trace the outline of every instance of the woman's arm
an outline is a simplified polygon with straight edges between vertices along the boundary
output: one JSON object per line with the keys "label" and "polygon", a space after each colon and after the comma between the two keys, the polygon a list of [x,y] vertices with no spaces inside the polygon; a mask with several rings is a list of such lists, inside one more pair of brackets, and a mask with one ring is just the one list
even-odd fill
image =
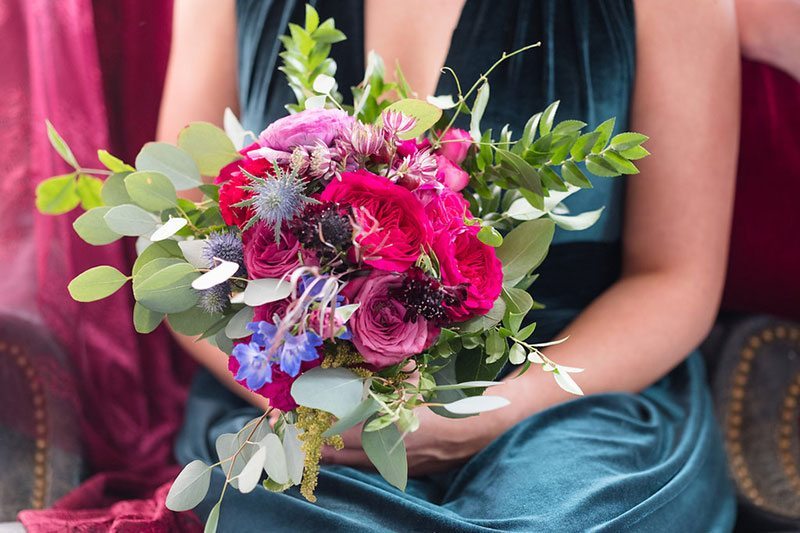
{"label": "woman's arm", "polygon": [[739,35],[743,55],[751,59],[771,65],[788,73],[800,82],[800,0],[737,0],[736,5],[739,24]]}
{"label": "woman's arm", "polygon": [[[200,120],[220,124],[226,107],[237,109],[235,19],[234,0],[176,0],[174,8],[172,46],[164,92],[162,99],[157,138],[161,140],[174,143],[180,130],[190,122]],[[250,402],[261,407],[266,407],[266,400],[238,385],[228,370],[228,356],[206,341],[199,340],[172,332],[178,343],[200,363],[209,369],[219,381]]]}
{"label": "woman's arm", "polygon": [[[739,51],[733,0],[674,0],[670,2],[637,1],[637,71],[631,128],[651,136],[647,146],[654,155],[640,162],[641,175],[628,178],[625,214],[623,272],[621,279],[597,299],[562,333],[569,341],[547,349],[546,354],[558,363],[587,369],[576,377],[586,393],[643,390],[681,362],[707,333],[715,318],[723,284],[734,187],[739,125]],[[417,474],[448,468],[472,455],[512,425],[545,408],[572,398],[554,384],[552,377],[534,368],[518,379],[509,379],[491,392],[511,400],[510,406],[485,416],[459,420],[445,419],[424,411],[420,429],[406,438],[411,472]],[[325,454],[329,461],[368,466],[356,431],[346,434],[346,449]]]}

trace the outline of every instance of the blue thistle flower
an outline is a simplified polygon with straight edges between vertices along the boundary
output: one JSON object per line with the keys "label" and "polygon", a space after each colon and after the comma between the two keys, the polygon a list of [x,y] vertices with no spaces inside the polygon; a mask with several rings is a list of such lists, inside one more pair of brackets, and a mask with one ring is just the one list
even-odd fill
{"label": "blue thistle flower", "polygon": [[275,176],[264,178],[257,177],[243,170],[244,174],[251,180],[252,184],[241,188],[254,192],[253,197],[233,205],[243,207],[252,206],[255,214],[244,228],[246,230],[260,220],[273,227],[275,231],[276,243],[279,239],[281,224],[289,221],[301,213],[307,204],[318,202],[305,194],[306,184],[294,170],[287,172],[275,165]]}
{"label": "blue thistle flower", "polygon": [[230,303],[230,290],[231,292],[230,282],[226,281],[210,288],[199,291],[200,295],[198,302],[198,306],[206,312],[210,314],[215,314],[222,313],[226,310]]}
{"label": "blue thistle flower", "polygon": [[213,232],[207,237],[206,246],[203,251],[203,257],[207,263],[209,268],[213,268],[216,264],[214,258],[217,258],[238,264],[240,268],[234,276],[241,277],[247,275],[244,267],[243,246],[240,236],[232,232]]}

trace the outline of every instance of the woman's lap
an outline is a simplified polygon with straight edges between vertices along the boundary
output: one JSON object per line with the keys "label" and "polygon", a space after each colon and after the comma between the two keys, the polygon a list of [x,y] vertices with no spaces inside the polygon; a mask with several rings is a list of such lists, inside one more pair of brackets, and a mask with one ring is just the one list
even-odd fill
{"label": "woman's lap", "polygon": [[[429,478],[410,479],[406,494],[386,484],[378,474],[337,466],[322,467],[315,505],[305,501],[295,489],[279,495],[259,487],[249,495],[228,491],[221,512],[220,531],[264,528],[301,530],[311,529],[364,531],[593,531],[730,531],[735,518],[735,504],[703,374],[702,361],[695,355],[661,382],[641,394],[609,394],[578,399],[537,414],[516,425],[456,472]],[[236,400],[213,397],[227,393],[215,391],[207,378],[194,391],[178,448],[179,459],[184,462],[198,458],[214,462],[213,441],[219,433],[233,431],[254,413],[246,409],[231,417]],[[204,518],[218,496],[223,477],[217,469],[208,498],[197,511]]]}

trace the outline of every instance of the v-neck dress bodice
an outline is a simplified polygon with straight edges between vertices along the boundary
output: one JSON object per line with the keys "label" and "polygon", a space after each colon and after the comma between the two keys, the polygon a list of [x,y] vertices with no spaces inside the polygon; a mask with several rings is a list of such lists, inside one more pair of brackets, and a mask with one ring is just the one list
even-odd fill
{"label": "v-neck dress bodice", "polygon": [[[410,479],[406,493],[391,487],[376,473],[340,466],[323,466],[317,490],[318,503],[308,503],[293,489],[279,495],[258,487],[250,494],[227,491],[220,519],[220,531],[624,531],[730,531],[734,520],[735,504],[699,354],[693,354],[671,374],[640,394],[605,394],[586,397],[550,408],[514,426],[463,466],[441,475]],[[481,124],[498,130],[506,124],[519,133],[529,117],[556,99],[561,101],[558,117],[583,120],[592,127],[615,115],[619,132],[628,125],[635,72],[635,15],[632,0],[466,0],[446,60],[464,82],[474,80],[503,53],[541,40],[542,47],[511,58],[490,76],[491,101]],[[593,189],[581,191],[566,201],[573,213],[605,207],[602,217],[591,229],[579,232],[557,231],[553,246],[532,289],[535,298],[547,306],[536,315],[538,338],[550,340],[619,277],[625,179],[597,178]],[[286,113],[283,105],[295,101],[279,67],[280,40],[290,22],[303,22],[304,2],[293,0],[238,0],[239,92],[243,125],[256,132]],[[182,463],[197,459],[215,462],[214,441],[221,432],[234,432],[257,413],[202,370],[194,383],[176,453]],[[339,86],[346,89],[362,80],[365,65],[363,0],[312,1],[322,18],[333,17],[349,39],[332,47]],[[215,470],[209,495],[197,511],[203,518],[209,513],[224,478]],[[442,76],[436,94],[455,94],[452,80]]]}

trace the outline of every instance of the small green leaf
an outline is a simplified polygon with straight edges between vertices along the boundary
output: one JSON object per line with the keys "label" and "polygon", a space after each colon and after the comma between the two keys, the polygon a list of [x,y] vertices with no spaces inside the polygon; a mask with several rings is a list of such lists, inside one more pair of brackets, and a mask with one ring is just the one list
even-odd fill
{"label": "small green leaf", "polygon": [[342,368],[325,368],[317,367],[301,374],[291,386],[291,395],[298,404],[306,407],[324,410],[333,414],[338,418],[342,418],[346,416],[361,403],[363,394],[364,380],[349,370]]}
{"label": "small green leaf", "polygon": [[108,244],[121,238],[121,236],[110,229],[104,219],[104,215],[112,208],[103,206],[94,208],[89,210],[76,219],[73,223],[73,227],[77,234],[86,242],[96,246]]}
{"label": "small green leaf", "polygon": [[586,167],[588,171],[597,176],[606,177],[615,177],[620,175],[620,172],[600,155],[593,154],[586,157]]}
{"label": "small green leaf", "polygon": [[554,121],[554,119],[561,101],[555,101],[547,107],[543,113],[542,118],[539,124],[539,128],[540,136],[545,136],[551,132]]}
{"label": "small green leaf", "polygon": [[506,342],[501,337],[499,333],[496,329],[491,329],[488,333],[486,339],[486,346],[485,344],[486,353],[490,359],[496,360],[495,357],[502,356],[506,348]]}
{"label": "small green leaf", "polygon": [[468,321],[456,325],[457,329],[465,333],[475,333],[485,331],[497,324],[502,320],[506,310],[506,306],[502,298],[498,298],[494,303],[492,309],[484,315],[476,317]]}
{"label": "small green leaf", "polygon": [[579,231],[587,229],[598,221],[605,207],[602,207],[596,210],[586,212],[576,215],[561,215],[550,212],[548,216],[560,227],[569,231]]}
{"label": "small green leaf", "polygon": [[502,295],[507,305],[507,308],[510,313],[519,314],[526,314],[533,308],[533,300],[530,294],[525,290],[512,287],[504,287]]}
{"label": "small green leaf", "polygon": [[133,312],[133,320],[135,329],[138,333],[145,334],[152,332],[161,322],[165,315],[161,313],[150,310],[138,302],[135,302]]}
{"label": "small green leaf", "polygon": [[99,161],[109,170],[114,173],[132,172],[136,170],[131,166],[125,163],[120,159],[114,156],[105,150],[98,150],[97,153]]}
{"label": "small green leaf", "polygon": [[98,178],[84,174],[79,174],[76,185],[76,191],[81,201],[81,206],[85,211],[96,207],[102,206],[103,202],[101,198],[101,190],[103,186],[103,181]]}
{"label": "small green leaf", "polygon": [[377,431],[367,432],[362,432],[362,447],[372,463],[387,482],[401,490],[405,490],[408,476],[407,467],[407,460],[405,446],[401,434],[393,424]]}
{"label": "small green leaf", "polygon": [[128,194],[133,201],[140,206],[149,211],[158,212],[175,207],[177,204],[177,197],[175,188],[170,180],[163,174],[156,172],[136,172],[129,175],[125,178],[125,186]]}
{"label": "small green leaf", "polygon": [[602,151],[605,147],[613,132],[616,122],[616,118],[612,118],[605,121],[596,128],[595,132],[599,133],[599,136],[592,148],[591,152],[596,154]]}
{"label": "small green leaf", "polygon": [[184,311],[168,315],[168,321],[173,330],[188,336],[192,336],[199,335],[223,318],[223,314],[211,314],[196,306],[194,306]]}
{"label": "small green leaf", "polygon": [[165,313],[179,313],[194,306],[197,302],[199,293],[192,288],[191,284],[200,274],[190,263],[177,263],[169,266],[153,274],[134,286],[134,298],[153,311]]}
{"label": "small green leaf", "polygon": [[47,119],[46,123],[48,139],[55,150],[62,158],[66,162],[76,170],[80,167],[71,150],[67,144],[59,134],[51,123]]}
{"label": "small green leaf", "polygon": [[561,169],[562,171],[561,176],[569,184],[582,188],[593,188],[592,184],[579,167],[573,161],[568,161],[563,164]]}
{"label": "small green leaf", "polygon": [[332,44],[346,40],[346,35],[342,32],[332,27],[326,26],[323,24],[314,31],[313,35],[313,39],[319,43],[326,44]]}
{"label": "small green leaf", "polygon": [[42,181],[38,185],[35,192],[36,198],[35,202],[37,208],[41,213],[56,215],[66,213],[77,207],[80,202],[80,198],[77,193],[75,174],[71,174],[53,177]]}
{"label": "small green leaf", "polygon": [[105,206],[115,206],[132,203],[132,201],[126,190],[124,180],[126,176],[131,172],[113,173],[106,179],[101,190],[101,198]]}
{"label": "small green leaf", "polygon": [[638,174],[639,172],[638,168],[632,163],[623,157],[618,153],[614,151],[605,151],[603,155],[604,160],[612,165],[619,173],[627,175]]}
{"label": "small green leaf", "polygon": [[111,295],[124,285],[128,278],[116,269],[110,266],[103,265],[89,269],[76,277],[68,284],[68,289],[73,299],[80,302],[90,302],[102,299]]}
{"label": "small green leaf", "polygon": [[524,347],[519,344],[515,343],[509,351],[509,361],[511,364],[518,365],[522,364],[526,361],[527,353]]}
{"label": "small green leaf", "polygon": [[642,146],[638,146],[620,151],[620,155],[624,157],[629,160],[638,160],[646,157],[650,155],[650,152]]}
{"label": "small green leaf", "polygon": [[139,207],[134,205],[127,204],[113,207],[104,215],[104,219],[111,230],[121,235],[130,236],[139,236],[144,235],[155,230],[158,224],[158,220],[151,214]]}
{"label": "small green leaf", "polygon": [[645,135],[633,132],[624,132],[613,137],[610,144],[611,148],[619,152],[631,149],[639,146],[650,138]]}
{"label": "small green leaf", "polygon": [[525,125],[522,136],[518,143],[522,146],[523,149],[527,149],[534,140],[538,126],[542,116],[541,112],[532,116]]}
{"label": "small green leaf", "polygon": [[165,143],[150,142],[145,145],[136,157],[136,170],[141,171],[153,171],[162,173],[170,179],[177,190],[186,190],[195,188],[202,183],[200,172],[191,156],[181,148]]}
{"label": "small green leaf", "polygon": [[576,120],[566,120],[557,124],[553,130],[552,130],[555,135],[564,135],[573,133],[578,132],[586,126],[587,124],[584,122]]}
{"label": "small green leaf", "polygon": [[306,31],[312,33],[318,28],[319,24],[319,16],[315,8],[309,4],[306,4],[305,17],[305,27]]}
{"label": "small green leaf", "polygon": [[172,240],[166,240],[162,241],[154,242],[147,247],[142,252],[137,258],[132,268],[132,275],[136,276],[143,267],[155,259],[160,258],[170,258],[183,260],[184,258],[178,243]]}
{"label": "small green leaf", "polygon": [[503,242],[503,237],[494,227],[490,226],[483,226],[479,231],[477,235],[478,239],[485,244],[492,247],[499,247]]}
{"label": "small green leaf", "polygon": [[554,222],[547,219],[536,219],[522,223],[506,235],[502,246],[497,249],[496,253],[503,265],[504,279],[509,280],[522,278],[536,268],[544,259],[547,253],[554,234]]}
{"label": "small green leaf", "polygon": [[479,87],[473,104],[470,121],[470,135],[475,142],[480,142],[481,138],[480,123],[488,103],[490,94],[490,86],[485,80],[484,83]]}
{"label": "small green leaf", "polygon": [[356,407],[347,414],[341,418],[323,434],[323,437],[329,437],[340,434],[346,430],[362,422],[371,416],[379,410],[380,406],[371,396],[364,400]]}
{"label": "small green leaf", "polygon": [[212,508],[207,518],[204,529],[204,533],[216,533],[218,526],[220,511],[222,501],[218,501]]}
{"label": "small green leaf", "polygon": [[211,473],[212,468],[204,463],[200,460],[194,460],[185,466],[173,483],[166,498],[165,504],[168,509],[177,512],[190,510],[202,502],[208,491],[210,485]]}
{"label": "small green leaf", "polygon": [[180,132],[178,138],[178,146],[187,152],[193,159],[202,175],[209,176],[217,176],[221,168],[228,164],[241,158],[230,139],[223,130],[207,122],[192,122]]}
{"label": "small green leaf", "polygon": [[591,132],[581,135],[571,147],[570,154],[575,161],[580,162],[584,160],[585,158],[591,151],[601,134],[595,131],[596,132]]}
{"label": "small green leaf", "polygon": [[508,163],[515,173],[514,179],[519,182],[522,187],[538,195],[543,193],[541,181],[541,177],[534,167],[518,155],[510,151],[497,148],[496,151],[497,156],[503,161]]}
{"label": "small green leaf", "polygon": [[401,139],[411,139],[416,138],[435,125],[442,114],[442,110],[435,106],[423,100],[409,98],[397,101],[388,107],[387,110],[399,111],[405,115],[415,118],[416,122],[414,128],[400,136]]}

